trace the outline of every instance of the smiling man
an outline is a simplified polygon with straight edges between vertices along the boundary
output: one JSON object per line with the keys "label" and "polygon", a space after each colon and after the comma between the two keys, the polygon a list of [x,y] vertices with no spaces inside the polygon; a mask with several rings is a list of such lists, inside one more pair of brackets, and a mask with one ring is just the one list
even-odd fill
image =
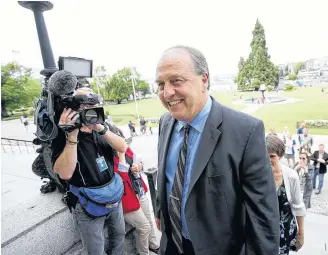
{"label": "smiling man", "polygon": [[158,64],[156,73],[160,99],[169,112],[163,115],[160,120],[158,150],[158,194],[156,208],[156,223],[162,234],[160,249],[160,254],[204,254],[208,255],[245,254],[278,254],[279,240],[279,214],[274,182],[264,139],[264,129],[262,121],[240,112],[235,111],[219,104],[215,99],[209,96],[209,73],[206,59],[199,50],[184,46],[176,46],[165,51]]}

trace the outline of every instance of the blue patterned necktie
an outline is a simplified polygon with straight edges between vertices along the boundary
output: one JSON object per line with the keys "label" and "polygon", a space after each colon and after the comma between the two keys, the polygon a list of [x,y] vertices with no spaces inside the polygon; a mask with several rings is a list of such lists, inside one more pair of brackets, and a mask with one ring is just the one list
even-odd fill
{"label": "blue patterned necktie", "polygon": [[182,236],[181,208],[183,188],[184,182],[184,173],[186,164],[187,152],[188,142],[188,138],[190,126],[188,123],[184,128],[184,137],[183,144],[180,151],[179,155],[178,162],[171,194],[169,202],[168,210],[170,218],[172,231],[172,238],[180,254],[183,253]]}

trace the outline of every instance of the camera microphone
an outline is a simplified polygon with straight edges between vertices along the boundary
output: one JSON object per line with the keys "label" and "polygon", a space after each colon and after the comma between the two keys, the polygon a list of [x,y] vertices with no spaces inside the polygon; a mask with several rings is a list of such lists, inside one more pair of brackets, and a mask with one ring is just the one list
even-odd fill
{"label": "camera microphone", "polygon": [[64,70],[60,70],[51,75],[48,82],[48,88],[51,93],[55,96],[59,96],[71,94],[75,91],[78,81],[78,80],[71,72]]}

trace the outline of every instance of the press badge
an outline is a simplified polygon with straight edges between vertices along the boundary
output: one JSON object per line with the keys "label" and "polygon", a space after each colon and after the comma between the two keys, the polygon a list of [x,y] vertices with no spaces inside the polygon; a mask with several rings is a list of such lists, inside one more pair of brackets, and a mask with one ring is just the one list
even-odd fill
{"label": "press badge", "polygon": [[102,172],[108,169],[108,166],[103,156],[99,157],[96,159],[96,162],[98,166],[99,171]]}

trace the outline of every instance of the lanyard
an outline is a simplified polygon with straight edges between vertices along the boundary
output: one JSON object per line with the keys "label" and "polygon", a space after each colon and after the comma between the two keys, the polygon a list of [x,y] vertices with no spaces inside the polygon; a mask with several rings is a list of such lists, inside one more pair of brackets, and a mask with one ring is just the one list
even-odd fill
{"label": "lanyard", "polygon": [[94,130],[92,131],[93,139],[93,140],[96,146],[97,150],[97,156],[100,157],[99,141],[99,138]]}

